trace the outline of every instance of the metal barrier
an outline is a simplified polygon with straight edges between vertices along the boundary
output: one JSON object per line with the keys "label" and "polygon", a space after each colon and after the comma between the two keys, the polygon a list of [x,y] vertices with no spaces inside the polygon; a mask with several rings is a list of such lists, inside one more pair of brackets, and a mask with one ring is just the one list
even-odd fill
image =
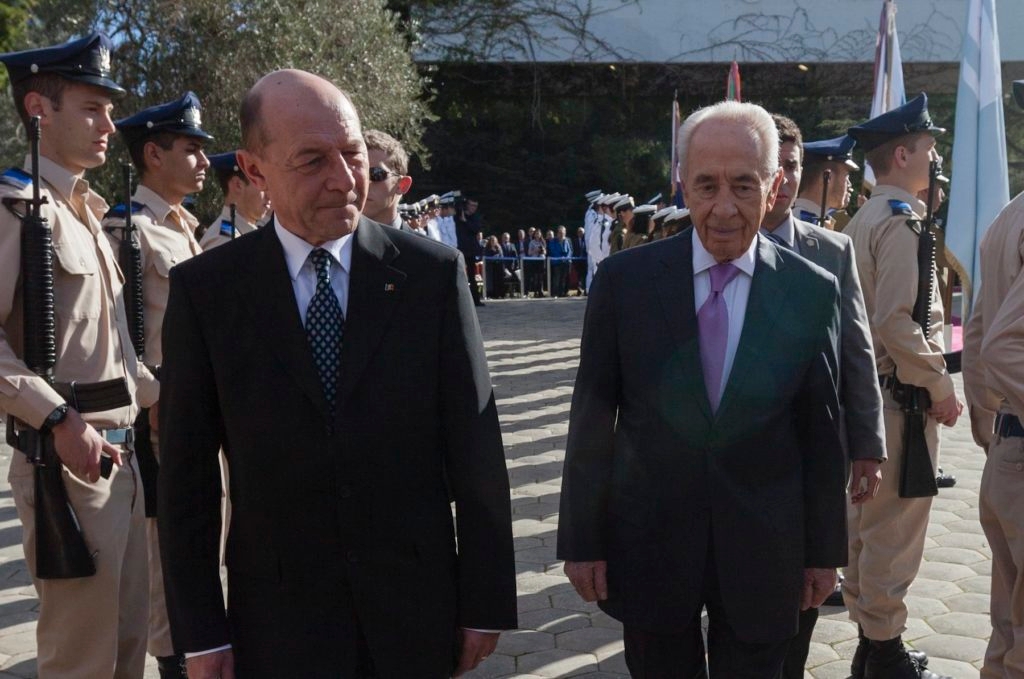
{"label": "metal barrier", "polygon": [[543,256],[532,257],[528,256],[513,257],[497,256],[486,256],[482,257],[483,267],[482,279],[483,283],[483,298],[487,300],[489,288],[488,281],[489,271],[488,262],[518,262],[518,267],[513,273],[518,280],[520,297],[527,297],[526,262],[544,262],[545,270],[544,275],[545,283],[541,288],[551,294],[551,285],[552,281],[551,270],[551,262],[564,263],[571,267],[573,262],[586,262],[588,257],[558,257],[554,258]]}

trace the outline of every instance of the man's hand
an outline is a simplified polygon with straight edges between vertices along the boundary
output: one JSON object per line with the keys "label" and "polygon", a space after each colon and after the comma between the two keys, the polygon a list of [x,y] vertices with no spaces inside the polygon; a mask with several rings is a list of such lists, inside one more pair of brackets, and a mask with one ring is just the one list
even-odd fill
{"label": "man's hand", "polygon": [[189,658],[185,661],[188,679],[235,679],[233,653],[231,648]]}
{"label": "man's hand", "polygon": [[851,503],[856,505],[871,500],[877,493],[882,476],[880,461],[873,459],[856,459],[852,463],[850,486],[850,495]]}
{"label": "man's hand", "polygon": [[100,460],[103,453],[107,454],[118,467],[122,462],[119,449],[103,439],[93,427],[84,421],[76,410],[69,408],[67,417],[52,429],[55,450],[61,461],[73,474],[93,484],[100,478]]}
{"label": "man's hand", "polygon": [[608,596],[607,579],[607,561],[579,562],[566,561],[564,565],[564,572],[578,593],[584,601],[591,602],[606,600]]}
{"label": "man's hand", "polygon": [[486,632],[464,629],[458,629],[457,633],[459,641],[460,651],[458,663],[453,676],[458,677],[472,670],[495,650],[500,633],[496,632]]}
{"label": "man's hand", "polygon": [[838,581],[837,571],[833,568],[805,568],[804,573],[804,586],[801,607],[801,611],[819,607],[834,590]]}
{"label": "man's hand", "polygon": [[941,424],[950,427],[954,426],[963,409],[963,403],[959,401],[954,393],[942,401],[934,402],[928,412],[929,416],[933,417]]}

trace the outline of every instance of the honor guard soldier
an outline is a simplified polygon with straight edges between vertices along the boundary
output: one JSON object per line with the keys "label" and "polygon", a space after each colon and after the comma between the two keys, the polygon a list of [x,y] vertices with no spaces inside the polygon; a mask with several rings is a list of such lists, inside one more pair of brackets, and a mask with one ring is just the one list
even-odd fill
{"label": "honor guard soldier", "polygon": [[[864,294],[883,399],[887,460],[877,496],[871,501],[849,507],[849,564],[842,590],[852,620],[859,624],[860,640],[852,665],[852,676],[872,679],[937,678],[911,657],[901,641],[908,617],[905,596],[919,569],[923,553],[939,450],[939,425],[953,426],[962,410],[943,357],[943,313],[933,261],[918,265],[920,248],[931,241],[926,206],[916,195],[929,186],[933,165],[938,163],[934,134],[945,131],[932,124],[924,93],[904,105],[848,130],[864,151],[878,181],[871,196],[843,231],[852,238]],[[926,483],[911,484],[913,470],[923,470]]]}
{"label": "honor guard soldier", "polygon": [[[845,210],[849,203],[852,187],[849,177],[851,171],[859,170],[859,166],[852,160],[852,152],[857,142],[848,135],[836,138],[805,143],[801,182],[798,196],[794,202],[792,209],[794,216],[805,222],[834,230],[835,225],[834,212]],[[827,214],[822,218],[823,204]]]}
{"label": "honor guard soldier", "polygon": [[248,179],[238,166],[235,151],[207,156],[211,167],[214,171],[219,185],[224,196],[224,205],[219,218],[207,227],[199,242],[201,248],[205,251],[224,244],[237,237],[256,230],[260,222],[268,213],[270,206],[267,195]]}
{"label": "honor guard soldier", "polygon": [[600,246],[599,240],[601,232],[602,218],[598,202],[605,194],[597,188],[585,194],[588,206],[583,219],[584,237],[586,242],[587,262],[587,273],[586,277],[587,287],[595,274],[600,255],[598,253]]}
{"label": "honor guard soldier", "polygon": [[[83,178],[85,171],[103,165],[115,126],[111,119],[112,103],[126,94],[110,77],[111,40],[96,33],[60,46],[0,55],[10,77],[16,111],[25,126],[42,134],[23,168],[8,169],[0,178],[0,360],[0,409],[8,415],[8,440],[15,449],[8,478],[21,523],[25,557],[40,603],[36,632],[39,676],[66,679],[139,679],[144,669],[148,604],[143,493],[133,449],[133,423],[141,406],[155,402],[159,387],[152,375],[137,362],[129,333],[118,263],[99,222],[108,205]],[[55,515],[38,512],[54,500],[72,529],[56,538],[57,553],[43,549],[53,537]],[[74,546],[79,544],[84,560],[68,565],[59,558]],[[37,325],[41,305],[47,319]],[[29,455],[47,466],[32,466]]]}
{"label": "honor guard soldier", "polygon": [[441,195],[440,202],[440,215],[438,219],[438,226],[441,237],[441,242],[451,247],[457,247],[457,236],[454,218],[455,208],[455,194],[451,191]]}
{"label": "honor guard soldier", "polygon": [[615,218],[611,228],[611,233],[609,237],[609,254],[613,254],[623,249],[625,237],[629,230],[632,223],[635,204],[633,198],[627,194],[614,203],[614,210]]}
{"label": "honor guard soldier", "polygon": [[[980,248],[982,279],[979,293],[966,329],[963,356],[965,394],[970,408],[971,425],[975,440],[987,453],[980,489],[980,520],[992,552],[991,609],[992,631],[981,672],[984,677],[1024,677],[1024,623],[1019,615],[1024,608],[1024,513],[1020,508],[1024,495],[1024,369],[1024,356],[1021,351],[1024,334],[1024,193],[1020,193],[1005,207],[984,235]],[[1014,83],[1015,100],[1024,109],[1024,80]]]}
{"label": "honor guard soldier", "polygon": [[[202,129],[200,102],[192,92],[188,92],[180,99],[145,109],[116,123],[125,140],[133,163],[141,177],[131,200],[132,220],[138,230],[142,264],[142,295],[144,307],[145,361],[157,374],[162,361],[162,337],[163,321],[168,299],[170,271],[175,265],[203,252],[193,235],[199,221],[181,205],[186,195],[202,190],[209,162],[203,151],[204,144],[214,138]],[[162,679],[182,676],[182,659],[174,653],[167,619],[154,506],[152,502],[147,521],[150,573],[150,614],[148,652],[157,658]],[[109,232],[115,231],[123,218],[114,211],[104,223]],[[157,462],[160,458],[155,428],[150,437]],[[155,496],[155,474],[149,474],[147,480],[152,480],[150,497]]]}

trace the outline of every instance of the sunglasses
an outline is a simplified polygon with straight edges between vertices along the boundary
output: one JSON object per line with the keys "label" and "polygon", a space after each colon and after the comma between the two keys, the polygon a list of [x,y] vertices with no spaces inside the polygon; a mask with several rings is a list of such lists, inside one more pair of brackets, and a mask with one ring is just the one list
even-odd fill
{"label": "sunglasses", "polygon": [[403,176],[381,167],[371,167],[369,170],[369,177],[371,182],[380,182],[386,180],[389,176],[400,177]]}

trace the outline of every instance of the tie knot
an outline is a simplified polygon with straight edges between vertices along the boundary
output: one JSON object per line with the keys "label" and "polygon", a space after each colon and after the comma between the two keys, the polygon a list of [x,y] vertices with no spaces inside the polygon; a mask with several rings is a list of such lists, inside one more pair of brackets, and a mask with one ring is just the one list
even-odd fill
{"label": "tie knot", "polygon": [[318,282],[330,283],[330,266],[332,258],[329,252],[322,248],[316,248],[310,253],[309,258],[314,265]]}
{"label": "tie knot", "polygon": [[729,262],[713,265],[710,270],[711,289],[713,293],[722,293],[724,289],[735,277],[739,273],[739,269],[734,266]]}

